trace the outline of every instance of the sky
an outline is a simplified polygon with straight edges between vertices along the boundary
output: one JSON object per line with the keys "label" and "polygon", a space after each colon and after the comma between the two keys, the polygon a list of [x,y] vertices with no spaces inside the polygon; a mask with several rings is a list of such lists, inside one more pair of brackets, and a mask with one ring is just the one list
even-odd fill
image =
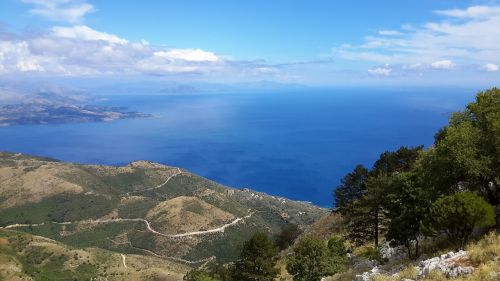
{"label": "sky", "polygon": [[163,81],[231,83],[265,81],[321,86],[395,85],[492,87],[500,83],[500,2],[471,0],[387,0],[383,1],[261,0],[246,1],[200,0],[139,1],[115,0],[1,0],[0,5],[0,78],[5,79],[26,79],[35,77],[41,79],[143,79]]}

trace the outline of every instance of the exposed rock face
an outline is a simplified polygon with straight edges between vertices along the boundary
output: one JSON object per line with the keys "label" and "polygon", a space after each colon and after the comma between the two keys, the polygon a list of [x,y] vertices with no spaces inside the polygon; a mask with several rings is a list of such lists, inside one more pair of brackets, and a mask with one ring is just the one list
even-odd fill
{"label": "exposed rock face", "polygon": [[[431,272],[435,270],[438,270],[448,277],[452,278],[472,273],[474,271],[474,267],[468,265],[468,257],[467,252],[463,251],[457,252],[450,252],[441,256],[421,261],[415,268],[418,273],[418,280],[426,276]],[[370,281],[375,276],[381,274],[392,276],[398,275],[398,272],[389,272],[382,270],[377,265],[370,270],[359,275],[356,275],[354,281]],[[406,281],[413,281],[410,279],[403,279]],[[399,271],[403,269],[398,269]]]}
{"label": "exposed rock face", "polygon": [[439,257],[434,257],[434,258],[422,261],[417,268],[420,276],[424,276],[428,275],[431,271],[435,270],[439,270],[443,272],[447,277],[455,277],[466,274],[469,274],[473,272],[474,268],[470,266],[462,266],[468,261],[468,257],[467,252],[463,251],[455,252],[450,252]]}
{"label": "exposed rock face", "polygon": [[380,246],[379,250],[382,257],[384,259],[390,262],[396,260],[396,261],[404,259],[407,255],[406,250],[402,247],[392,247],[389,242],[385,242]]}
{"label": "exposed rock face", "polygon": [[377,266],[373,268],[370,271],[366,272],[365,272],[361,275],[356,275],[355,279],[353,280],[358,281],[372,281],[371,276],[377,275],[382,273]]}

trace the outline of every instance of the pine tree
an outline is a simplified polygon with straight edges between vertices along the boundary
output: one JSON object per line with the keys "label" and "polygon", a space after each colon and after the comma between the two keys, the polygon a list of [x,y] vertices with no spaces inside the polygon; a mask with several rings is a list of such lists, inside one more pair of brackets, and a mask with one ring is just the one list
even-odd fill
{"label": "pine tree", "polygon": [[417,172],[413,171],[409,172],[404,172],[396,175],[391,185],[387,199],[388,213],[388,217],[390,221],[386,238],[394,246],[402,245],[406,247],[409,259],[414,259],[418,258],[420,254],[419,247],[419,238],[423,235],[422,222],[428,214],[428,209],[435,198],[435,193],[425,187]]}
{"label": "pine tree", "polygon": [[368,170],[361,165],[357,165],[354,170],[343,177],[340,185],[336,187],[334,191],[335,203],[335,209],[344,215],[352,210],[354,202],[360,198],[366,192],[366,188],[365,181],[368,174]]}
{"label": "pine tree", "polygon": [[240,281],[273,281],[279,271],[275,268],[277,261],[277,256],[278,252],[276,247],[274,245],[268,238],[266,234],[261,233],[257,233],[250,238],[244,245],[239,258],[236,262],[234,268],[234,279]]}

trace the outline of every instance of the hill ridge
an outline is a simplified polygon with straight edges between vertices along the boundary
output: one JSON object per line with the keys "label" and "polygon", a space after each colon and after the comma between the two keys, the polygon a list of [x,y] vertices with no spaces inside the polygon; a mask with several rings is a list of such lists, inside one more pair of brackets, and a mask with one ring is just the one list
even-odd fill
{"label": "hill ridge", "polygon": [[254,233],[260,231],[275,235],[285,225],[292,222],[305,229],[319,218],[327,214],[328,210],[303,202],[294,201],[283,197],[269,195],[246,188],[238,189],[224,186],[180,168],[143,160],[134,161],[122,166],[90,165],[64,162],[53,159],[13,153],[0,152],[0,225],[5,231],[14,230],[44,236],[74,247],[96,247],[126,254],[152,255],[191,262],[216,258],[223,262],[234,260],[238,254],[242,243]]}

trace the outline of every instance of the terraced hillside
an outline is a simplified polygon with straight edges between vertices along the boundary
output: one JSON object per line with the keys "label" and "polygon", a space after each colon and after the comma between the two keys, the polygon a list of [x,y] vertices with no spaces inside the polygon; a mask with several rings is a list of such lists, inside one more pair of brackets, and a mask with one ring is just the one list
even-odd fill
{"label": "terraced hillside", "polygon": [[55,160],[11,153],[0,153],[0,227],[4,228],[3,233],[14,230],[48,238],[73,248],[97,248],[124,254],[156,258],[192,266],[198,266],[216,258],[223,262],[233,260],[237,255],[243,242],[257,231],[276,233],[285,223],[292,222],[306,228],[328,211],[306,203],[268,195],[247,189],[241,190],[226,187],[181,169],[144,161],[133,162],[126,166],[118,167],[66,163]]}

